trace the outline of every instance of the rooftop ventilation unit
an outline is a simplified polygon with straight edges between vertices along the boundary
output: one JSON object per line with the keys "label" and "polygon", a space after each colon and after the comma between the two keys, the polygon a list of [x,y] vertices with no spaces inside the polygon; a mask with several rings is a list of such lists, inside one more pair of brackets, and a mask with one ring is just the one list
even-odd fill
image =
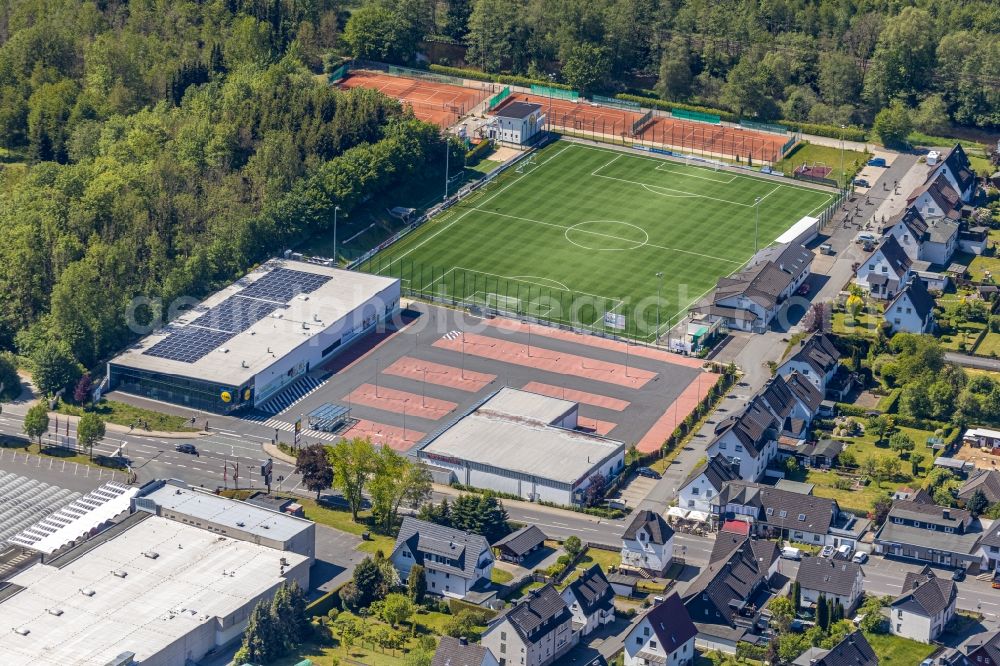
{"label": "rooftop ventilation unit", "polygon": [[229,348],[225,347],[221,347],[219,351],[224,354],[229,353]]}
{"label": "rooftop ventilation unit", "polygon": [[126,571],[122,570],[116,570],[112,572],[114,576],[120,578],[124,579],[128,574]]}
{"label": "rooftop ventilation unit", "polygon": [[62,609],[56,608],[51,608],[46,610],[49,614],[57,617],[62,615],[63,613]]}
{"label": "rooftop ventilation unit", "polygon": [[242,521],[237,521],[236,524],[239,527],[244,527],[245,525],[246,524]]}
{"label": "rooftop ventilation unit", "polygon": [[18,634],[22,636],[26,636],[30,634],[30,630],[28,628],[24,627],[19,627],[21,628],[14,628],[13,631]]}
{"label": "rooftop ventilation unit", "polygon": [[94,590],[90,588],[84,588],[80,590],[80,592],[83,596],[89,597],[93,597],[95,594],[95,590]]}
{"label": "rooftop ventilation unit", "polygon": [[147,558],[155,560],[159,557],[158,553],[154,551],[146,551],[142,554]]}

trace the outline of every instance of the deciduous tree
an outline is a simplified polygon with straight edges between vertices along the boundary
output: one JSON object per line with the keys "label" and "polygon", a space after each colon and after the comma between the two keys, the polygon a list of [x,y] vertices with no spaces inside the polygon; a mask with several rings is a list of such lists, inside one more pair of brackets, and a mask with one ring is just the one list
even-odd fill
{"label": "deciduous tree", "polygon": [[79,444],[88,451],[90,458],[93,459],[93,446],[105,436],[105,422],[99,415],[93,412],[86,412],[80,418],[77,425],[77,439]]}
{"label": "deciduous tree", "polygon": [[357,521],[364,499],[364,492],[370,480],[378,469],[378,455],[370,439],[356,438],[349,440],[342,440],[332,447],[329,456],[333,470],[333,485],[342,492],[349,505],[353,520]]}
{"label": "deciduous tree", "polygon": [[316,499],[319,500],[321,492],[331,487],[334,477],[333,468],[329,460],[326,447],[320,444],[312,444],[299,450],[297,454],[295,472],[301,475],[303,486],[309,490],[316,492]]}
{"label": "deciduous tree", "polygon": [[48,430],[49,424],[49,419],[47,406],[40,402],[29,408],[26,413],[23,424],[23,428],[25,433],[29,438],[34,439],[41,445],[42,437]]}

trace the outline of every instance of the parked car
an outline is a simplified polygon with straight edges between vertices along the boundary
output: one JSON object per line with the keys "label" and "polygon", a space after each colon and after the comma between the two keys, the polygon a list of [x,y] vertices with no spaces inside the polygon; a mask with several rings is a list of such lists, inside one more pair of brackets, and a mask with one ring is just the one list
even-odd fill
{"label": "parked car", "polygon": [[802,560],[802,552],[799,548],[785,546],[787,547],[782,548],[781,555],[782,558],[792,560]]}
{"label": "parked car", "polygon": [[859,564],[864,564],[868,559],[868,554],[863,551],[857,551],[852,558],[852,561]]}
{"label": "parked car", "polygon": [[994,571],[992,582],[992,587],[995,589],[1000,589],[1000,569]]}
{"label": "parked car", "polygon": [[193,444],[186,443],[184,444],[179,444],[175,446],[175,451],[188,454],[198,455],[198,452],[196,448]]}
{"label": "parked car", "polygon": [[648,478],[657,479],[657,480],[662,478],[660,474],[654,470],[649,467],[640,467],[636,469],[636,474]]}
{"label": "parked car", "polygon": [[835,551],[834,547],[828,545],[823,548],[820,554],[821,557],[828,558],[832,557]]}
{"label": "parked car", "polygon": [[856,237],[856,243],[875,243],[877,240],[873,234],[865,232],[861,232]]}
{"label": "parked car", "polygon": [[853,551],[853,547],[848,544],[843,544],[836,549],[836,554],[843,559],[848,559]]}
{"label": "parked car", "polygon": [[824,243],[819,246],[820,253],[826,255],[833,255],[834,251],[832,245],[829,243]]}
{"label": "parked car", "polygon": [[871,187],[869,182],[865,179],[861,178],[855,178],[853,182],[855,186],[869,188],[867,187]]}
{"label": "parked car", "polygon": [[883,168],[887,166],[886,161],[884,158],[877,157],[870,160],[867,163],[868,166],[879,167],[883,167]]}
{"label": "parked car", "polygon": [[958,568],[953,572],[952,576],[952,580],[958,582],[963,581],[966,577],[966,570],[963,568]]}

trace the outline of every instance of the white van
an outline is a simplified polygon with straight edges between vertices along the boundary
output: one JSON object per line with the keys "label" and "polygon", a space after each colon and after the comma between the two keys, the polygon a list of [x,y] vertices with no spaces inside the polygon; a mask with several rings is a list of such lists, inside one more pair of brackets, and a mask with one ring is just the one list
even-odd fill
{"label": "white van", "polygon": [[802,552],[799,548],[785,546],[787,547],[782,548],[781,555],[782,558],[792,560],[802,560]]}
{"label": "white van", "polygon": [[936,165],[940,157],[940,153],[937,151],[931,151],[927,153],[926,163],[929,165]]}

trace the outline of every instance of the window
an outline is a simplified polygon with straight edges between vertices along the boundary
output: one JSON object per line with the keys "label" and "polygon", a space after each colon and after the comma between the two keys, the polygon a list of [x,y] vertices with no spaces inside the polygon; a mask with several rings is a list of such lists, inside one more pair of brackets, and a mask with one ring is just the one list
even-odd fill
{"label": "window", "polygon": [[699,494],[699,488],[697,487],[693,487],[692,489],[692,493],[693,495],[698,496]]}
{"label": "window", "polygon": [[765,512],[767,516],[769,516],[773,515],[773,507],[768,507]]}
{"label": "window", "polygon": [[888,268],[886,265],[882,265],[881,267],[881,271],[882,273],[886,273],[888,272]]}
{"label": "window", "polygon": [[818,535],[814,535],[814,540],[815,542],[819,542],[820,540],[820,536]]}
{"label": "window", "polygon": [[693,500],[688,500],[688,508],[693,508],[695,505],[695,501]]}
{"label": "window", "polygon": [[901,630],[901,624],[897,623],[896,628],[897,633],[899,633]]}
{"label": "window", "polygon": [[651,649],[655,649],[657,648],[657,644],[656,641],[651,640],[649,643],[649,645]]}
{"label": "window", "polygon": [[501,639],[501,641],[506,641],[506,633],[505,631],[501,631],[500,637]]}
{"label": "window", "polygon": [[897,611],[897,617],[900,619],[902,619],[903,615],[903,611],[901,609]]}
{"label": "window", "polygon": [[875,269],[875,265],[870,263],[868,267],[870,271],[873,271]]}
{"label": "window", "polygon": [[712,498],[713,496],[713,490],[711,489],[707,489],[706,492],[706,497],[708,498]]}
{"label": "window", "polygon": [[737,444],[736,446],[735,444],[735,452],[743,452],[743,448],[741,445]]}
{"label": "window", "polygon": [[900,318],[896,317],[898,318],[894,318],[894,324],[898,326],[901,322]]}
{"label": "window", "polygon": [[806,517],[807,516],[803,513],[799,513],[801,514],[798,514],[798,521],[805,521]]}
{"label": "window", "polygon": [[719,446],[720,450],[726,450],[727,448],[727,444],[724,442],[720,442]]}
{"label": "window", "polygon": [[779,514],[779,517],[783,519],[787,517],[787,511],[785,510],[781,510]]}
{"label": "window", "polygon": [[505,654],[506,652],[506,645],[505,643],[501,643],[500,646],[500,650],[501,654]]}
{"label": "window", "polygon": [[638,636],[636,636],[636,644],[638,645],[642,645],[643,642],[642,637]]}
{"label": "window", "polygon": [[650,635],[650,629],[648,626],[643,628],[643,635],[647,637]]}
{"label": "window", "polygon": [[909,314],[913,313],[912,312],[912,308],[911,307],[907,307],[906,309],[906,313]]}
{"label": "window", "polygon": [[914,527],[919,528],[921,527],[921,522],[919,521],[914,521]]}
{"label": "window", "polygon": [[945,527],[944,530],[947,533],[952,533],[954,532],[954,528],[950,527]]}

